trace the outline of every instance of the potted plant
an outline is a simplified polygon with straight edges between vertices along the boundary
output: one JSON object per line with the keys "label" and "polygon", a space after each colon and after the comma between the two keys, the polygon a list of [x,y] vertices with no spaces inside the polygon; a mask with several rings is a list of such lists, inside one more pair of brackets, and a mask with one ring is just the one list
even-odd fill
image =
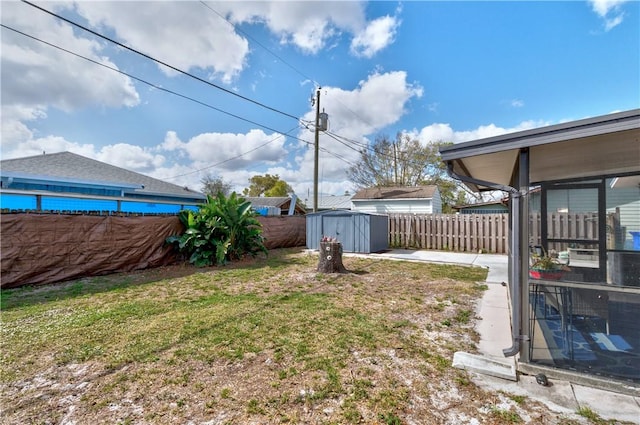
{"label": "potted plant", "polygon": [[533,255],[533,261],[529,269],[529,276],[534,279],[553,280],[558,280],[562,277],[563,273],[570,270],[567,266],[559,261],[556,256],[548,255],[544,251],[539,255]]}

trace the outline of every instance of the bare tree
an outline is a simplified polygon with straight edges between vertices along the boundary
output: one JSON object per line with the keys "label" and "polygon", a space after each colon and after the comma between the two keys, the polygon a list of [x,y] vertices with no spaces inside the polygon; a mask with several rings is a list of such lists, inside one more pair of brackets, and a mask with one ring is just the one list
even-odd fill
{"label": "bare tree", "polygon": [[230,183],[225,182],[222,177],[212,175],[208,173],[201,179],[202,187],[202,192],[215,197],[220,192],[227,197],[231,192],[232,187]]}
{"label": "bare tree", "polygon": [[439,179],[446,176],[446,170],[439,156],[439,147],[451,144],[440,142],[423,145],[417,140],[406,134],[398,133],[394,141],[386,136],[378,136],[372,145],[360,151],[361,159],[358,163],[348,169],[348,177],[359,188],[378,186],[412,186],[423,184],[426,179]]}
{"label": "bare tree", "polygon": [[408,134],[398,133],[394,141],[383,135],[376,138],[372,145],[360,151],[360,161],[347,170],[348,178],[359,188],[397,186],[437,185],[441,194],[444,211],[448,210],[452,204],[467,199],[471,194],[462,184],[449,177],[444,163],[441,159],[439,152],[440,147],[451,145],[451,142],[434,142],[423,144],[419,141],[411,138]]}

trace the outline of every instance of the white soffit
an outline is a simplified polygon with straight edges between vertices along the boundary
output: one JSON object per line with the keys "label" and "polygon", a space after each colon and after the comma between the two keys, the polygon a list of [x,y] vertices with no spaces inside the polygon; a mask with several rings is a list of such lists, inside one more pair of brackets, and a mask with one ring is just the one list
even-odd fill
{"label": "white soffit", "polygon": [[518,155],[518,150],[515,149],[482,155],[465,158],[461,160],[466,171],[462,173],[484,181],[506,185],[510,183],[513,172]]}
{"label": "white soffit", "polygon": [[[441,154],[443,160],[450,163],[457,174],[497,184],[509,185],[517,162],[518,150],[529,149],[530,181],[533,183],[577,178],[640,172],[640,109],[636,109],[582,120],[467,142],[443,148]],[[469,187],[475,190],[479,188],[469,183]]]}
{"label": "white soffit", "polygon": [[636,172],[640,172],[640,129],[635,129],[578,139],[535,146],[530,147],[530,181],[534,183],[547,181]]}
{"label": "white soffit", "polygon": [[[598,176],[640,172],[640,128],[582,138],[544,144],[529,147],[530,183]],[[454,171],[459,174],[471,176],[476,179],[509,186],[518,156],[518,148],[503,151],[462,158],[454,161]]]}

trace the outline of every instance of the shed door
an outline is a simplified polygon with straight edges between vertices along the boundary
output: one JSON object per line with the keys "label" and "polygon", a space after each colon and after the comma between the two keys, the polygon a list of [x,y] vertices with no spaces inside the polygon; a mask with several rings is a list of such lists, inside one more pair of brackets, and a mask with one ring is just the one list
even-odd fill
{"label": "shed door", "polygon": [[353,252],[354,248],[353,234],[352,217],[348,216],[325,216],[323,219],[323,235],[325,236],[337,238],[339,242],[341,242],[344,250]]}

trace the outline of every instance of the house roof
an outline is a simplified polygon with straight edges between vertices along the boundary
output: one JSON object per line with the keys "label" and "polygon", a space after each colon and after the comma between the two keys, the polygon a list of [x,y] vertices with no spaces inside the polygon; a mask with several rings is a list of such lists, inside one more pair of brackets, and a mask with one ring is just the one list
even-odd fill
{"label": "house roof", "polygon": [[[252,206],[257,207],[275,207],[283,209],[287,209],[290,207],[291,197],[242,197],[247,201],[251,202]],[[305,209],[296,203],[295,207],[295,211],[300,214],[306,213]]]}
{"label": "house roof", "polygon": [[201,193],[196,191],[102,162],[69,152],[62,152],[0,161],[0,174],[4,177],[11,177],[34,181],[52,181],[70,184],[86,184],[105,187],[115,187],[124,189],[128,193],[201,199],[207,198]]}
{"label": "house roof", "polygon": [[249,201],[252,205],[256,206],[271,207],[282,207],[292,198],[286,197],[244,197],[245,200]]}
{"label": "house roof", "polygon": [[[611,114],[483,139],[453,145],[441,149],[442,160],[448,163],[455,174],[502,185],[509,185],[518,161],[520,149],[529,150],[529,177],[531,184],[549,181],[580,178],[602,175],[619,175],[640,171],[640,109]],[[489,187],[467,183],[474,190],[493,190]]]}
{"label": "house roof", "polygon": [[353,195],[340,195],[336,196],[320,196],[318,199],[318,209],[326,210],[339,209],[351,209],[352,204],[351,201]]}
{"label": "house roof", "polygon": [[416,199],[429,199],[433,198],[437,190],[437,186],[433,185],[426,185],[424,186],[418,186],[410,187],[404,186],[382,187],[378,187],[363,189],[359,191],[352,197],[352,201],[374,200],[372,199],[381,200]]}

